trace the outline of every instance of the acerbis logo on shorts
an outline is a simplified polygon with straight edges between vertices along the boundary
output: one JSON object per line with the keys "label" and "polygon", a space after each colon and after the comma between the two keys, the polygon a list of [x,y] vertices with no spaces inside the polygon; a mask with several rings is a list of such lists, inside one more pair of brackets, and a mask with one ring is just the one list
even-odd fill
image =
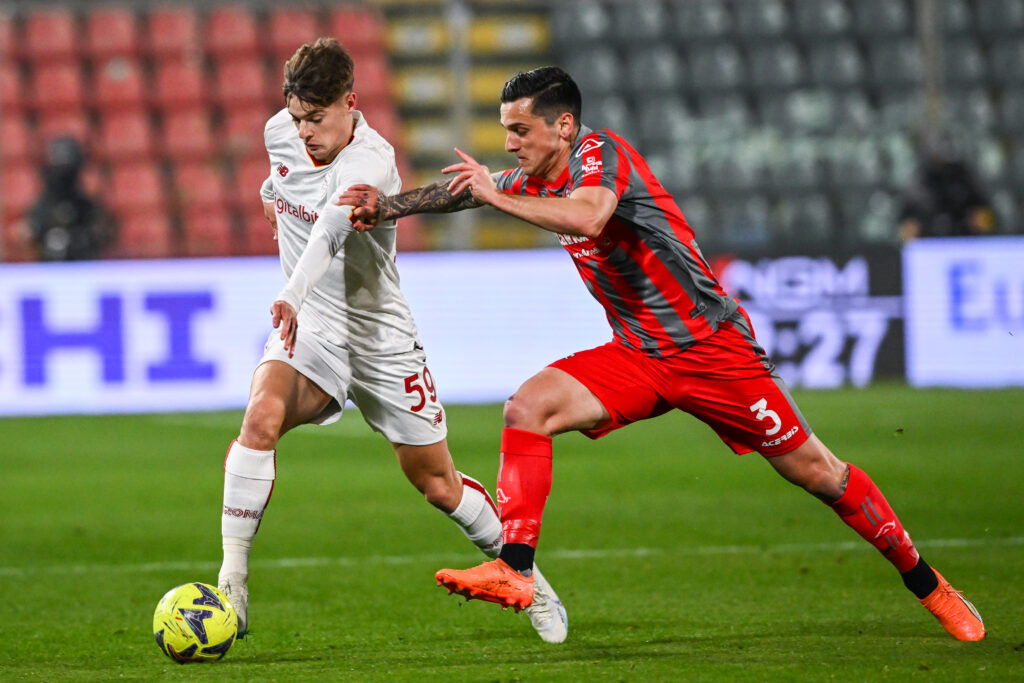
{"label": "acerbis logo on shorts", "polygon": [[799,426],[795,425],[787,432],[778,438],[768,441],[762,441],[761,448],[777,446],[786,441],[798,433],[800,429]]}

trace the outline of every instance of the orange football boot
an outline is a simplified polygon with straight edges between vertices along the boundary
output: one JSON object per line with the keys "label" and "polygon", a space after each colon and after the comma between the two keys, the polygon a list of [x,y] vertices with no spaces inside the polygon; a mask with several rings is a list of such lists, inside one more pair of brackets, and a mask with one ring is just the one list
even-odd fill
{"label": "orange football boot", "polygon": [[464,596],[467,600],[475,599],[498,603],[504,608],[513,607],[516,612],[531,605],[533,601],[534,589],[533,576],[525,577],[501,559],[496,559],[472,568],[464,570],[443,569],[437,572],[435,577],[439,585],[446,587],[450,593],[457,593]]}
{"label": "orange football boot", "polygon": [[983,622],[975,607],[946,581],[939,572],[935,571],[939,584],[935,590],[920,601],[937,619],[946,630],[957,639],[963,641],[981,641],[985,636],[985,630]]}

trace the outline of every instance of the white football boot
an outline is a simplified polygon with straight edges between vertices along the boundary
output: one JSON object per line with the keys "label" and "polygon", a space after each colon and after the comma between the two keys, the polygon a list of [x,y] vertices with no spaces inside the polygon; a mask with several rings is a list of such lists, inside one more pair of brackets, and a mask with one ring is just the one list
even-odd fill
{"label": "white football boot", "polygon": [[535,564],[533,568],[534,592],[532,604],[525,609],[537,634],[547,643],[562,643],[567,638],[568,630],[568,618],[566,609],[551,586]]}
{"label": "white football boot", "polygon": [[235,609],[238,620],[238,629],[237,638],[241,639],[247,634],[247,615],[248,591],[246,583],[241,574],[229,574],[219,579],[218,589],[224,593]]}

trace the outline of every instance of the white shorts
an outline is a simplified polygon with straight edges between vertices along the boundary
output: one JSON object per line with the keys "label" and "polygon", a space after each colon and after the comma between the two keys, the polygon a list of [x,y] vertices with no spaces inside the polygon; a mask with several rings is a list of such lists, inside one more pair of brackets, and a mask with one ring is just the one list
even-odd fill
{"label": "white shorts", "polygon": [[392,444],[427,445],[439,442],[447,436],[446,417],[431,374],[427,368],[425,351],[417,347],[401,353],[375,356],[360,355],[310,335],[298,334],[294,357],[289,358],[278,330],[270,334],[261,364],[274,359],[286,363],[311,380],[334,399],[311,423],[325,425],[338,421],[349,398],[359,409],[365,421]]}

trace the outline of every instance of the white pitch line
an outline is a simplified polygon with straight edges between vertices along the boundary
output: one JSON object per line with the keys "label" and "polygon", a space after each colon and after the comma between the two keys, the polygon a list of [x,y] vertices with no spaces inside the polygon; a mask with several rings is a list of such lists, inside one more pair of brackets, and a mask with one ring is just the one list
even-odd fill
{"label": "white pitch line", "polygon": [[[734,545],[663,548],[628,548],[547,550],[542,553],[543,558],[567,560],[583,560],[617,558],[640,558],[654,556],[694,556],[778,554],[869,550],[870,546],[861,540],[847,542],[767,545]],[[59,576],[100,573],[105,574],[118,573],[122,574],[168,572],[175,571],[201,573],[214,573],[220,567],[216,561],[182,561],[126,564],[89,564],[57,565],[45,567],[0,567],[0,577]],[[461,560],[471,561],[477,556],[465,553],[435,553],[412,555],[388,555],[288,558],[262,560],[253,558],[252,565],[257,569],[336,567],[351,567],[371,565],[405,565],[425,563],[441,564]],[[1024,545],[1024,536],[1003,538],[963,538],[926,540],[915,544],[921,548],[968,548],[1014,546]]]}

